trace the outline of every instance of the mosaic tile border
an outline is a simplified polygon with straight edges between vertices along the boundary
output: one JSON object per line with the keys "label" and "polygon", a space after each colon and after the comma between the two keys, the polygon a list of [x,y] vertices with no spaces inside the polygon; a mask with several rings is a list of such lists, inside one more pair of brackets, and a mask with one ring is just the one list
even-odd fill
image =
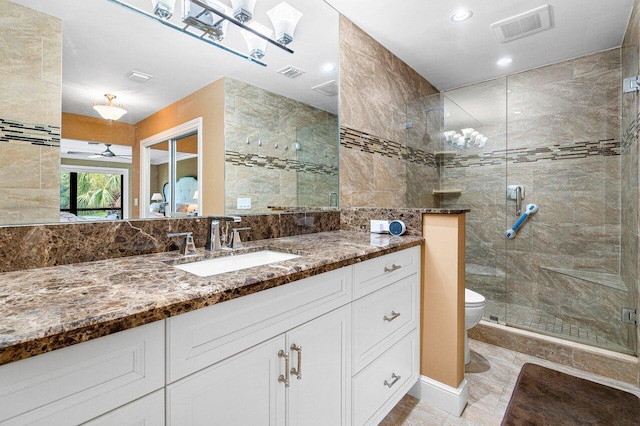
{"label": "mosaic tile border", "polygon": [[26,123],[10,120],[0,118],[0,142],[17,142],[28,143],[39,146],[60,147],[61,128],[58,126],[54,126]]}
{"label": "mosaic tile border", "polygon": [[632,145],[638,138],[640,131],[640,112],[638,114],[625,131],[622,137],[622,141],[621,148],[623,152],[629,149]]}
{"label": "mosaic tile border", "polygon": [[546,147],[522,148],[492,151],[479,154],[465,155],[461,155],[453,157],[447,157],[442,160],[442,166],[446,168],[475,167],[498,165],[509,163],[529,163],[550,160],[556,161],[560,160],[581,159],[598,155],[603,156],[615,156],[620,155],[620,142],[612,139],[607,140],[574,142],[563,144],[556,144]]}
{"label": "mosaic tile border", "polygon": [[372,154],[376,154],[391,158],[408,161],[414,163],[427,165],[435,167],[435,158],[434,154],[417,148],[407,147],[403,144],[374,136],[367,133],[346,127],[340,126],[340,145],[345,148],[349,149],[353,149]]}
{"label": "mosaic tile border", "polygon": [[236,151],[225,151],[225,162],[230,163],[236,166],[253,167],[260,167],[268,169],[290,171],[315,174],[330,175],[338,175],[338,167],[301,161],[254,154],[243,154]]}

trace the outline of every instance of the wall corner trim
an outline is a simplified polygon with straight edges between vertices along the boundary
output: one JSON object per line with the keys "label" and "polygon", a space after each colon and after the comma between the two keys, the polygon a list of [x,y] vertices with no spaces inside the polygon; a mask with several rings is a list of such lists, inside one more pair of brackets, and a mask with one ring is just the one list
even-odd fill
{"label": "wall corner trim", "polygon": [[421,375],[417,383],[411,389],[408,393],[413,396],[437,408],[455,416],[460,417],[468,401],[468,382],[464,378],[458,387],[454,388],[425,376]]}

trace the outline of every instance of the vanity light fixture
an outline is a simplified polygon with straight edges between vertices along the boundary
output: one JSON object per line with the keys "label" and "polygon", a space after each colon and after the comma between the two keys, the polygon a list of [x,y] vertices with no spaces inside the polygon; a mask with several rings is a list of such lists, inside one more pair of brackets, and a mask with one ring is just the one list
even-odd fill
{"label": "vanity light fixture", "polygon": [[455,23],[462,22],[468,20],[473,16],[473,12],[471,10],[467,9],[461,9],[456,11],[451,15],[450,20]]}
{"label": "vanity light fixture", "polygon": [[93,108],[99,113],[101,117],[107,120],[114,121],[118,120],[128,112],[124,109],[122,104],[118,105],[113,105],[113,100],[116,99],[116,96],[112,94],[106,94],[104,95],[107,99],[107,104],[105,105],[99,104],[98,102],[94,102]]}
{"label": "vanity light fixture", "polygon": [[287,45],[293,41],[294,30],[303,14],[285,2],[283,2],[266,12],[273,25],[275,32],[277,41],[283,45]]}
{"label": "vanity light fixture", "polygon": [[[205,32],[211,40],[218,42],[223,40],[227,31],[229,21],[221,16],[205,9],[197,4],[190,1],[183,1],[183,14],[182,19],[184,23],[191,25]],[[225,4],[217,0],[201,0],[208,6],[215,11],[227,16],[232,16],[233,9]]]}
{"label": "vanity light fixture", "polygon": [[[252,32],[245,30],[241,30],[241,33],[247,44],[250,56],[255,59],[259,60],[263,58],[266,52],[267,42],[264,38],[258,36]],[[248,24],[248,27],[262,34],[267,37],[271,37],[273,32],[267,27],[255,21]]]}
{"label": "vanity light fixture", "polygon": [[253,17],[253,12],[256,4],[256,0],[233,0],[231,1],[234,12],[234,17],[239,21],[245,23],[251,21]]}
{"label": "vanity light fixture", "polygon": [[502,57],[496,61],[496,64],[501,67],[505,67],[509,65],[514,62],[514,59],[511,57]]}
{"label": "vanity light fixture", "polygon": [[[174,15],[175,0],[150,0],[153,7],[152,13],[127,3],[131,0],[106,0],[124,8],[207,43],[240,57],[262,66],[267,66],[261,60],[266,50],[266,43],[270,43],[287,52],[293,54],[292,50],[285,45],[293,41],[293,32],[302,14],[284,2],[269,11],[270,15],[274,14],[285,16],[274,21],[278,34],[279,40],[271,38],[272,31],[260,24],[247,23],[253,19],[253,11],[257,0],[232,0],[232,8],[218,0],[181,0],[182,8],[181,22],[177,23],[175,18],[169,19]],[[240,28],[245,39],[251,39],[250,48],[250,53],[246,54],[219,43],[225,37],[229,23]],[[255,37],[264,40],[258,43]],[[254,37],[246,37],[247,33]]]}
{"label": "vanity light fixture", "polygon": [[151,0],[152,5],[153,9],[153,13],[160,18],[164,20],[168,20],[173,14],[175,6],[175,0]]}

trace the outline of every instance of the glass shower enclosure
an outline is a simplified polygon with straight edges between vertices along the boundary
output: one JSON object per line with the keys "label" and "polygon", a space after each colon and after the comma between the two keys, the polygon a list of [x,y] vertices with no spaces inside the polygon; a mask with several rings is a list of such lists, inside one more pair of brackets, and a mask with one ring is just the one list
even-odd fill
{"label": "glass shower enclosure", "polygon": [[[487,298],[486,320],[629,354],[636,353],[636,328],[622,321],[624,309],[636,309],[637,284],[625,278],[621,271],[624,258],[621,241],[623,228],[621,207],[629,195],[620,190],[624,172],[620,132],[620,49],[613,50],[456,89],[414,101],[407,108],[408,121],[416,121],[416,111],[422,111],[427,128],[407,127],[407,144],[409,148],[431,141],[438,178],[432,200],[418,200],[413,207],[428,207],[427,201],[438,207],[469,206],[466,233],[466,286]],[[537,206],[537,212],[522,220],[529,205]],[[518,221],[521,226],[509,233]]]}

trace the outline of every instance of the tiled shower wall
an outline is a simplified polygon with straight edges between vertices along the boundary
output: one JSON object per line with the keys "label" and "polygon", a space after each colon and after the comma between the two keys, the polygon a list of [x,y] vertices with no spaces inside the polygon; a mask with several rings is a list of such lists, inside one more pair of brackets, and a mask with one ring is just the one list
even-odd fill
{"label": "tiled shower wall", "polygon": [[[406,105],[411,100],[438,92],[430,83],[342,15],[340,21],[340,112],[341,134],[340,159],[340,206],[353,207],[407,207],[407,185],[408,163],[415,163],[425,169],[424,175],[430,177],[422,181],[424,193],[430,193],[436,183],[436,171],[434,163],[423,159],[434,151],[432,146],[422,146],[420,151],[412,151],[407,144],[405,135],[406,121]],[[430,199],[428,205],[423,207],[433,207]]]}
{"label": "tiled shower wall", "polygon": [[[338,192],[338,124],[336,115],[230,78],[225,79],[225,213],[241,213],[247,210],[237,210],[237,197],[252,198],[252,213],[269,212],[268,206],[329,206],[330,192]],[[300,143],[298,150],[295,143]]]}
{"label": "tiled shower wall", "polygon": [[0,73],[0,163],[0,215],[4,224],[59,221],[59,156],[61,105],[61,77],[62,25],[59,19],[32,10],[6,0],[0,0],[1,15],[0,20],[0,55],[2,62]]}
{"label": "tiled shower wall", "polygon": [[[464,109],[480,94],[494,93],[495,121],[482,116],[482,112],[470,113],[478,120],[470,125],[490,137],[485,148],[460,151],[456,157],[446,158],[440,166],[442,188],[461,188],[462,196],[443,198],[442,205],[466,205],[472,207],[467,222],[467,286],[487,296],[500,320],[506,320],[524,310],[549,314],[570,328],[563,335],[616,349],[633,347],[630,329],[620,323],[620,308],[632,302],[620,276],[620,252],[621,236],[619,107],[621,74],[620,49],[614,49],[444,93]],[[504,231],[517,220],[514,201],[506,201],[506,185],[524,185],[526,197],[523,204],[535,203],[540,209],[519,231],[515,240],[506,240]],[[588,335],[599,336],[599,342],[584,338]],[[558,332],[552,325],[550,333]]]}
{"label": "tiled shower wall", "polygon": [[[640,106],[639,93],[622,94],[621,135],[622,139],[621,154],[621,220],[622,224],[621,241],[621,275],[624,282],[636,298],[636,308],[640,295],[640,258],[639,254],[640,250],[639,185],[640,178],[639,169],[639,147],[638,140],[640,127]],[[640,1],[636,0],[622,46],[622,78],[640,75]],[[640,341],[640,332],[637,339]]]}

